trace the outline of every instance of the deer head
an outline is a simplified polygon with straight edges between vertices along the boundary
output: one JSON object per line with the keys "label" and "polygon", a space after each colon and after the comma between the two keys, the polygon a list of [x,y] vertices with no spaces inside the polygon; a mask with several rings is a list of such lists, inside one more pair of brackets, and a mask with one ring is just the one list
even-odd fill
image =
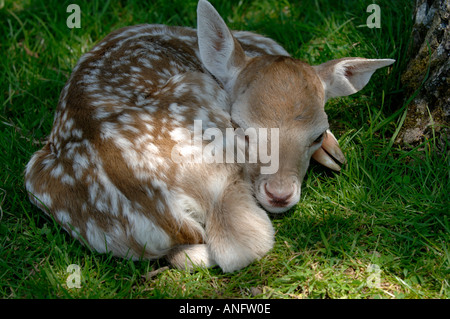
{"label": "deer head", "polygon": [[328,119],[324,109],[326,101],[330,98],[349,95],[359,91],[365,86],[376,69],[393,64],[393,59],[382,59],[346,58],[330,61],[313,67],[306,63],[288,56],[265,55],[251,58],[246,56],[239,42],[235,39],[223,20],[209,2],[200,0],[198,6],[198,41],[200,57],[205,67],[223,86],[231,98],[231,120],[244,130],[251,128],[278,128],[278,141],[274,141],[268,135],[268,144],[277,147],[279,156],[276,172],[268,174],[261,173],[262,163],[247,164],[248,175],[253,185],[256,198],[267,211],[274,213],[285,212],[300,200],[301,185],[311,158],[335,170],[340,170],[334,159],[343,163],[345,159],[334,136],[329,130]]}

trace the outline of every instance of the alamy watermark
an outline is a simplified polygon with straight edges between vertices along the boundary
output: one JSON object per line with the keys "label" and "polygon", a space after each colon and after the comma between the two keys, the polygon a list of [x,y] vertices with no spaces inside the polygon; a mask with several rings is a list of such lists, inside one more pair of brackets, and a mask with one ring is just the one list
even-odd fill
{"label": "alamy watermark", "polygon": [[81,10],[79,5],[75,4],[71,4],[67,6],[66,12],[71,14],[67,17],[66,24],[68,28],[81,28]]}
{"label": "alamy watermark", "polygon": [[370,274],[366,280],[366,283],[369,288],[381,288],[381,268],[376,264],[369,264],[366,270],[366,272],[370,273]]}
{"label": "alamy watermark", "polygon": [[[67,13],[71,13],[67,18],[66,23],[67,27],[72,29],[75,28],[81,28],[81,10],[79,5],[75,4],[68,4],[66,11]],[[371,13],[366,20],[366,26],[369,28],[381,28],[381,20],[380,22],[381,14],[381,10],[379,5],[375,4],[371,4],[367,6],[366,11],[367,13]]]}
{"label": "alamy watermark", "polygon": [[381,10],[379,5],[375,4],[371,4],[366,8],[366,12],[371,12],[371,14],[367,17],[366,22],[367,27],[370,28],[381,28]]}
{"label": "alamy watermark", "polygon": [[79,265],[75,264],[71,264],[67,267],[66,272],[71,274],[66,278],[66,281],[67,287],[72,289],[73,288],[81,288],[81,269]]}
{"label": "alamy watermark", "polygon": [[[67,287],[70,289],[77,289],[81,288],[81,267],[77,264],[70,264],[65,271],[69,274],[66,280]],[[369,264],[365,272],[369,274],[366,280],[366,286],[370,288],[376,288],[381,289],[381,269],[379,265],[375,264]]]}
{"label": "alamy watermark", "polygon": [[[226,128],[225,133],[220,129],[215,127],[203,129],[203,124],[201,120],[194,120],[193,137],[189,129],[185,128],[178,128],[172,131],[171,136],[177,143],[173,148],[171,154],[171,159],[176,163],[255,163],[268,164],[261,166],[261,174],[273,174],[277,172],[279,167],[279,128],[247,128],[245,131],[241,128]],[[210,141],[205,144],[204,141]]]}

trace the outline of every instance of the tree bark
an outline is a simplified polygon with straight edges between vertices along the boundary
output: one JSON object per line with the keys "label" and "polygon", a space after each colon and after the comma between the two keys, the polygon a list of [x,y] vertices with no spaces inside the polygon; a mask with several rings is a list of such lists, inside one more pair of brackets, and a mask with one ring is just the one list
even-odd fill
{"label": "tree bark", "polygon": [[397,142],[407,147],[414,146],[437,135],[438,139],[436,144],[440,148],[449,141],[450,92],[449,68],[450,64],[450,49],[449,28],[450,2],[446,0],[417,0],[414,15],[415,19],[412,34],[412,41],[409,52],[411,59],[402,77],[402,83],[405,87],[406,99],[414,97],[409,104],[405,121],[398,137]]}

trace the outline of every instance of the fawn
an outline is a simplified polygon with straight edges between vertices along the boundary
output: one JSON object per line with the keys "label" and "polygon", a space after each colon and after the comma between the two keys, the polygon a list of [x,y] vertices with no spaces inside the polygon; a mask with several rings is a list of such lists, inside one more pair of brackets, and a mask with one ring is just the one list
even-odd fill
{"label": "fawn", "polygon": [[[274,244],[274,230],[266,211],[277,213],[286,211],[299,201],[301,185],[311,157],[336,171],[340,167],[334,160],[345,161],[336,139],[330,131],[324,105],[328,98],[353,94],[365,86],[376,69],[392,64],[394,60],[384,59],[344,58],[313,66],[293,58],[275,41],[250,32],[230,31],[221,17],[208,1],[200,0],[197,9],[197,29],[159,25],[139,25],[115,30],[81,57],[61,93],[51,133],[45,146],[33,155],[25,169],[25,184],[31,201],[46,213],[52,215],[66,231],[98,252],[109,252],[116,256],[137,259],[151,259],[165,257],[175,267],[218,266],[225,272],[239,270],[267,253]],[[263,162],[174,161],[173,148],[184,144],[184,150],[193,153],[200,152],[205,159],[214,155],[214,149],[205,152],[206,140],[191,144],[195,120],[200,120],[202,133],[212,128],[224,132],[228,129],[277,128],[278,136],[275,144],[279,151],[277,172],[270,174],[262,174]],[[248,136],[236,133],[236,138],[248,143]],[[215,140],[217,144],[231,143],[228,138]]]}

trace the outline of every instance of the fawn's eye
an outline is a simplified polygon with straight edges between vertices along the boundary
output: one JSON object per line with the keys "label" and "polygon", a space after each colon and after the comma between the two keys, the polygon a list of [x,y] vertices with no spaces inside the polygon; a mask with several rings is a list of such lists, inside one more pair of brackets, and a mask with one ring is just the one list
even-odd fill
{"label": "fawn's eye", "polygon": [[312,143],[310,146],[311,146],[321,143],[324,138],[326,134],[326,132],[324,132],[316,138]]}

